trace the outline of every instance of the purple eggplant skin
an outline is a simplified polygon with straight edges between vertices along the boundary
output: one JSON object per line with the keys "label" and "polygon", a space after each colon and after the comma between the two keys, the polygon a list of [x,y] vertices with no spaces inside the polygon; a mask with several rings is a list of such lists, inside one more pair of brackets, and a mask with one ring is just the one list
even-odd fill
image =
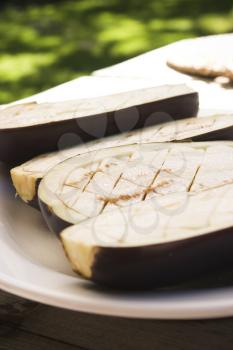
{"label": "purple eggplant skin", "polygon": [[100,247],[94,259],[92,267],[92,273],[91,280],[96,283],[105,287],[123,290],[139,290],[174,286],[182,283],[189,282],[204,276],[209,273],[233,268],[233,226],[225,229],[220,230],[207,234],[177,241],[165,243],[140,246],[136,247],[121,247],[117,248],[105,247]]}
{"label": "purple eggplant skin", "polygon": [[[214,141],[233,140],[233,126],[229,126],[229,127],[224,128],[213,131],[203,134],[192,137],[191,138],[192,141]],[[233,117],[232,120],[233,122]]]}
{"label": "purple eggplant skin", "polygon": [[81,139],[84,142],[92,140],[96,138],[96,136],[91,135],[83,130],[91,130],[92,126],[97,124],[101,119],[107,122],[106,129],[103,136],[116,134],[123,131],[127,131],[127,125],[132,125],[133,118],[135,118],[135,108],[137,108],[137,116],[138,120],[134,126],[134,129],[140,128],[144,126],[148,117],[152,114],[158,112],[158,118],[153,118],[153,124],[162,123],[161,119],[162,113],[166,113],[172,119],[176,120],[196,116],[199,108],[199,100],[198,93],[194,92],[182,96],[174,97],[164,100],[152,102],[124,109],[121,110],[120,117],[124,117],[124,126],[121,119],[121,130],[119,130],[117,119],[120,113],[110,112],[103,114],[95,115],[81,118],[49,123],[40,125],[9,129],[0,130],[0,161],[10,165],[12,167],[24,162],[37,155],[57,150],[59,141],[62,136],[70,133],[79,135],[77,139]]}
{"label": "purple eggplant skin", "polygon": [[[168,287],[185,283],[202,277],[209,273],[233,268],[233,227],[229,227],[224,229],[185,239],[165,243],[144,245],[133,247],[99,247],[98,251],[95,256],[93,264],[91,268],[92,272],[91,280],[100,286],[122,290],[147,290],[145,289]],[[60,238],[61,232],[72,224],[59,218],[46,204],[39,200],[41,212],[50,230]]]}
{"label": "purple eggplant skin", "polygon": [[60,238],[60,233],[66,228],[72,225],[73,224],[69,222],[64,220],[59,217],[53,212],[52,208],[49,208],[47,204],[45,204],[38,196],[38,205],[44,219],[50,231],[54,233]]}
{"label": "purple eggplant skin", "polygon": [[35,187],[35,191],[36,189],[35,195],[31,201],[27,202],[27,204],[35,209],[40,211],[40,209],[38,199],[38,191],[39,185],[42,179],[37,179],[36,182]]}
{"label": "purple eggplant skin", "polygon": [[[188,139],[184,139],[180,140],[182,142],[190,140],[195,142],[200,141],[214,141],[233,140],[233,125],[229,127],[205,133],[204,134],[195,136]],[[40,182],[43,179],[37,179],[36,188],[36,193],[33,199],[27,203],[30,206],[38,210],[40,210],[38,195],[38,189]],[[175,141],[178,142],[180,141]]]}

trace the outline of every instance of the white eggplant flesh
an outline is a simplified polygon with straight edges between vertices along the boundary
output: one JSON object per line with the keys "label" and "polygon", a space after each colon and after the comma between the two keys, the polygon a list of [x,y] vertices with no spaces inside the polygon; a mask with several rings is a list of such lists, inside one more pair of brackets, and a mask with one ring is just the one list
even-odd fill
{"label": "white eggplant flesh", "polygon": [[80,143],[80,139],[86,142],[94,139],[113,134],[142,127],[153,119],[153,124],[157,124],[162,121],[166,121],[166,117],[176,120],[196,116],[199,108],[199,100],[198,93],[184,84],[177,85],[166,85],[129,91],[111,95],[68,101],[38,104],[34,102],[13,105],[0,109],[0,160],[11,165],[17,165],[37,155],[48,152],[57,150],[65,137],[72,134],[73,143],[76,144]]}
{"label": "white eggplant flesh", "polygon": [[38,209],[38,203],[37,192],[38,186],[41,180],[48,171],[56,165],[69,158],[77,155],[99,150],[101,149],[114,147],[122,145],[137,144],[141,144],[151,142],[159,142],[182,141],[188,139],[197,139],[201,140],[216,139],[233,139],[233,115],[217,115],[212,117],[200,118],[191,118],[178,121],[173,121],[141,129],[128,132],[118,135],[95,140],[78,146],[49,153],[38,156],[25,163],[12,169],[11,172],[12,181],[18,195],[22,200]]}
{"label": "white eggplant flesh", "polygon": [[62,240],[64,248],[74,270],[86,278],[100,284],[117,288],[143,288],[173,284],[233,263],[232,250],[233,236],[233,142],[158,143],[123,146],[92,152],[71,158],[57,165],[46,174],[40,184],[38,194],[43,215],[51,230],[57,233]]}

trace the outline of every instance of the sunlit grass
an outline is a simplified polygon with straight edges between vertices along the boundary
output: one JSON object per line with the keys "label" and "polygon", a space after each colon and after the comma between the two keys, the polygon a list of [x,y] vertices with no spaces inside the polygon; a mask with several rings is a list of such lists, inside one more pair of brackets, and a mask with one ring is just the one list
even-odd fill
{"label": "sunlit grass", "polygon": [[204,0],[189,1],[185,0],[167,0],[159,1],[149,0],[145,2],[137,0],[130,0],[123,2],[116,0],[91,0],[67,1],[63,0],[45,5],[31,5],[19,7],[9,6],[1,9],[0,16],[0,103],[5,103],[40,91],[100,68],[111,65],[144,52],[183,38],[233,31],[233,23],[232,0]]}
{"label": "sunlit grass", "polygon": [[149,50],[151,46],[149,38],[149,31],[147,30],[147,26],[143,24],[140,20],[133,19],[126,16],[107,13],[99,16],[98,21],[100,30],[97,37],[98,41],[102,43],[111,45],[111,53],[113,56],[130,55],[134,55],[143,51]]}
{"label": "sunlit grass", "polygon": [[17,81],[25,77],[30,76],[36,73],[40,68],[44,66],[51,65],[55,60],[55,56],[51,53],[42,54],[34,53],[24,53],[20,54],[17,54],[13,56],[8,54],[1,55],[0,60],[0,76],[9,81]]}
{"label": "sunlit grass", "polygon": [[233,31],[233,13],[228,14],[230,15],[220,16],[222,15],[212,14],[204,15],[199,17],[198,24],[199,26],[203,31],[215,34],[228,32]]}

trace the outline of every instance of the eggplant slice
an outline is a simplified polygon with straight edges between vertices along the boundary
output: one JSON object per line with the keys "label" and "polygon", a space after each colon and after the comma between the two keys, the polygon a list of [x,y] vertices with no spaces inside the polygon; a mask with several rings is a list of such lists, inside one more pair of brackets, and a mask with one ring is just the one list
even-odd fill
{"label": "eggplant slice", "polygon": [[[178,119],[196,116],[198,109],[198,93],[183,84],[179,85],[168,85],[160,86],[89,99],[51,103],[29,103],[10,106],[0,111],[0,160],[12,164],[18,164],[29,159],[34,156],[44,153],[57,150],[61,137],[70,133],[77,135],[77,143],[80,138],[84,141],[144,126],[153,113],[154,117],[153,123],[157,123],[161,122],[161,116],[168,115],[172,119]],[[155,114],[157,111],[157,119]]]}
{"label": "eggplant slice", "polygon": [[172,50],[167,63],[170,67],[175,69],[181,72],[209,78],[224,77],[233,83],[233,68],[232,64],[233,60],[233,33],[226,33],[228,34],[214,35],[184,40],[175,44],[177,45],[176,50]]}
{"label": "eggplant slice", "polygon": [[48,171],[53,167],[64,160],[77,155],[106,148],[115,147],[120,145],[139,144],[151,142],[159,142],[182,141],[187,139],[203,141],[206,140],[233,140],[233,115],[227,115],[223,116],[217,115],[212,117],[200,118],[192,118],[164,123],[139,130],[128,132],[118,135],[96,140],[74,147],[50,153],[36,157],[29,161],[11,170],[12,181],[17,193],[22,200],[38,209],[37,189],[41,180]]}
{"label": "eggplant slice", "polygon": [[[186,282],[209,272],[222,268],[230,268],[233,264],[233,205],[232,201],[233,191],[233,185],[222,188],[208,190],[194,195],[188,194],[187,203],[183,210],[175,214],[168,214],[157,208],[156,203],[153,199],[139,203],[129,208],[121,208],[102,214],[96,218],[91,218],[83,223],[71,226],[63,231],[61,235],[63,245],[67,256],[71,263],[73,270],[96,283],[113,288],[126,289],[137,289],[166,286]],[[174,204],[180,201],[175,195],[169,200],[163,197],[164,201]]]}
{"label": "eggplant slice", "polygon": [[220,142],[172,143],[159,144],[155,143],[117,147],[89,153],[71,158],[57,165],[46,174],[40,184],[38,193],[42,212],[50,229],[61,237],[65,250],[74,270],[86,278],[100,284],[117,288],[145,288],[153,286],[159,286],[186,280],[216,268],[228,265],[233,262],[232,248],[233,240],[233,204],[232,200],[233,190],[233,142]]}

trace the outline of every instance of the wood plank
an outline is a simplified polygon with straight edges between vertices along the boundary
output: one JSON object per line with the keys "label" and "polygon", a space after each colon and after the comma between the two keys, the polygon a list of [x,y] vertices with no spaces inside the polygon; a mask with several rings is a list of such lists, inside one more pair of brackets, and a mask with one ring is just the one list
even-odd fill
{"label": "wood plank", "polygon": [[84,314],[40,305],[35,313],[31,313],[29,317],[25,318],[21,326],[24,330],[47,336],[54,339],[89,349],[102,350],[112,350],[125,349],[129,350],[146,349],[166,349],[171,350],[180,349],[199,349],[210,348],[214,350],[231,348],[233,340],[233,335],[232,331],[233,323],[233,319],[217,320],[191,321],[169,321],[147,320],[116,318]]}
{"label": "wood plank", "polygon": [[57,341],[44,337],[38,336],[18,329],[4,336],[0,336],[0,350],[23,350],[21,349],[28,350],[49,350],[53,349],[60,350],[72,350],[76,349],[83,350],[83,348]]}
{"label": "wood plank", "polygon": [[[160,349],[165,350],[199,349],[210,348],[214,350],[219,348],[228,350],[232,347],[233,337],[233,318],[219,320],[171,321],[129,319],[92,315],[65,310],[31,302],[6,293],[0,292],[0,311],[1,315],[0,326],[0,350],[7,349],[14,350],[23,349],[44,350],[57,348],[56,350],[82,349],[97,350],[117,350],[121,349],[134,350]],[[13,310],[18,309],[20,317],[15,319]],[[9,317],[2,316],[7,314]]]}
{"label": "wood plank", "polygon": [[0,324],[8,323],[17,324],[30,312],[35,309],[38,305],[38,303],[27,300],[2,291],[0,291]]}

